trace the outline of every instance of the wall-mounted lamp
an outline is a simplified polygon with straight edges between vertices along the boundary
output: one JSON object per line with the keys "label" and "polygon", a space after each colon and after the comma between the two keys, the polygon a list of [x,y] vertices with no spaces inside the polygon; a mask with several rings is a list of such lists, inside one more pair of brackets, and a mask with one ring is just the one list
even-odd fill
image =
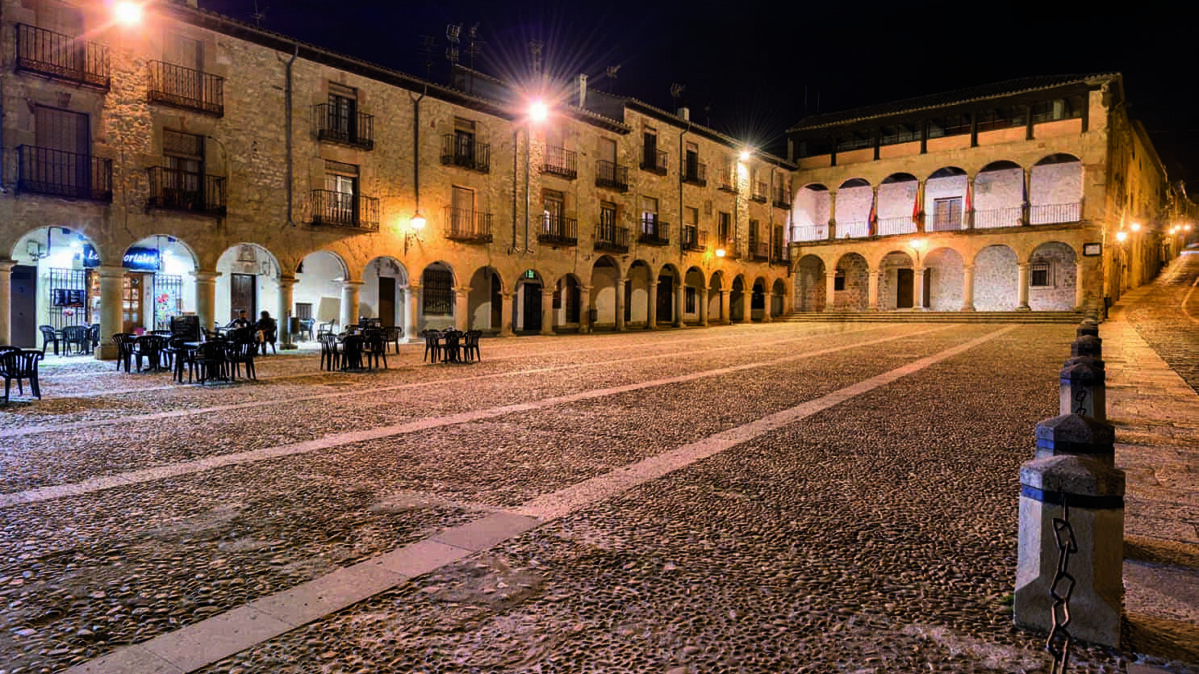
{"label": "wall-mounted lamp", "polygon": [[129,0],[123,0],[116,3],[113,9],[115,20],[123,25],[130,26],[136,25],[141,22],[143,14],[143,8],[140,3]]}
{"label": "wall-mounted lamp", "polygon": [[1141,224],[1136,222],[1132,222],[1130,226],[1131,231],[1135,232],[1139,232],[1141,229]]}
{"label": "wall-mounted lamp", "polygon": [[916,256],[916,262],[919,266],[921,254],[928,243],[923,239],[912,239],[909,244]]}
{"label": "wall-mounted lamp", "polygon": [[1126,241],[1128,237],[1128,233],[1122,230],[1116,232],[1115,237],[1118,242],[1122,243]]}
{"label": "wall-mounted lamp", "polygon": [[718,258],[722,258],[726,257],[727,253],[724,248],[717,248],[714,255]]}
{"label": "wall-mounted lamp", "polygon": [[407,253],[411,240],[419,241],[421,232],[425,227],[427,223],[426,219],[417,211],[409,221],[407,226],[404,231],[404,252]]}
{"label": "wall-mounted lamp", "polygon": [[751,158],[751,154],[749,150],[742,150],[739,155],[739,159],[743,162],[747,161]]}

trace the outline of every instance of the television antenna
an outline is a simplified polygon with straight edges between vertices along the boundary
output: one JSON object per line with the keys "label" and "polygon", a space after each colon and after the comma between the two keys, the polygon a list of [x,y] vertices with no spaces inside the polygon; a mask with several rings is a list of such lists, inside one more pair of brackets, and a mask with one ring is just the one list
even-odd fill
{"label": "television antenna", "polygon": [[436,43],[434,36],[424,35],[418,35],[418,52],[421,56],[426,70],[426,80],[431,79],[431,70],[434,60],[433,54],[435,53]]}
{"label": "television antenna", "polygon": [[459,24],[448,24],[446,30],[446,38],[450,45],[446,49],[446,59],[452,64],[456,65],[459,61],[459,51],[460,35],[462,26]]}
{"label": "television antenna", "polygon": [[542,51],[545,44],[539,40],[530,40],[528,43],[528,48],[531,59],[532,68],[532,72],[534,79],[540,79],[542,70]]}
{"label": "television antenna", "polygon": [[261,28],[261,23],[266,17],[266,12],[270,7],[265,7],[259,8],[257,0],[254,0],[254,12],[251,16],[256,22],[257,27]]}
{"label": "television antenna", "polygon": [[670,93],[674,102],[674,107],[677,111],[678,107],[679,100],[686,89],[686,85],[681,83],[672,83],[670,87]]}

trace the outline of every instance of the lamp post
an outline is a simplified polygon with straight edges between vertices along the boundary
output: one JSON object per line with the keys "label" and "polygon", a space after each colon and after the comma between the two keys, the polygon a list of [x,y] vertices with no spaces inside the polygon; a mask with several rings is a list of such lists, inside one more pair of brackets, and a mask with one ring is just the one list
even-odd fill
{"label": "lamp post", "polygon": [[409,247],[411,241],[420,241],[420,234],[426,226],[427,222],[418,209],[410,219],[404,231],[404,253],[407,255]]}
{"label": "lamp post", "polygon": [[530,184],[532,128],[533,124],[539,124],[547,120],[550,114],[550,107],[540,98],[530,99],[526,110],[524,123],[516,125],[513,131],[513,197],[512,244],[511,251],[516,251],[517,204],[516,200],[518,173],[518,152],[519,134],[522,128],[526,130],[525,175],[524,185],[525,201],[525,228],[523,252],[531,252],[529,245],[529,234]]}

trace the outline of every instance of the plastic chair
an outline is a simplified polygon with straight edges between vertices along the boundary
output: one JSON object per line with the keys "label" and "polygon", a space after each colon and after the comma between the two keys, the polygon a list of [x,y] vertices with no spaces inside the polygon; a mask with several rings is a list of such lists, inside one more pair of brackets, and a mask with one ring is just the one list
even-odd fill
{"label": "plastic chair", "polygon": [[442,334],[438,331],[434,330],[426,330],[421,333],[425,340],[426,346],[423,361],[431,358],[431,363],[437,363],[441,356],[442,352],[441,338]]}
{"label": "plastic chair", "polygon": [[325,334],[320,337],[321,351],[321,359],[320,366],[322,370],[327,370],[331,371],[337,369],[340,365],[342,353],[341,349],[336,337],[331,334]]}
{"label": "plastic chair", "polygon": [[18,349],[5,352],[0,356],[0,376],[4,377],[5,385],[4,403],[10,402],[10,389],[12,380],[16,379],[20,394],[24,396],[23,381],[29,380],[31,393],[39,399],[41,399],[38,375],[39,369],[38,364],[44,357],[44,353],[35,349],[24,350]]}
{"label": "plastic chair", "polygon": [[150,334],[135,338],[137,368],[140,373],[143,368],[142,362],[144,357],[147,361],[147,369],[151,371],[159,371],[163,369],[163,358],[169,355],[166,349],[168,342],[165,336]]}
{"label": "plastic chair", "polygon": [[63,343],[63,355],[71,355],[72,345],[74,345],[76,354],[81,354],[86,353],[90,344],[89,327],[80,325],[64,326],[61,331],[61,340]]}
{"label": "plastic chair", "polygon": [[49,344],[53,343],[54,347],[54,355],[59,355],[59,342],[60,338],[58,333],[53,326],[47,325],[40,325],[39,328],[43,338],[43,343],[42,352],[44,355]]}
{"label": "plastic chair", "polygon": [[233,342],[227,345],[226,357],[230,368],[229,374],[234,381],[240,373],[241,365],[245,365],[247,378],[256,380],[256,374],[254,360],[258,350],[258,344],[251,342]]}
{"label": "plastic chair", "polygon": [[297,334],[306,334],[306,341],[313,341],[315,336],[314,331],[314,327],[316,323],[315,319],[308,318],[298,320],[301,327],[301,329]]}
{"label": "plastic chair", "polygon": [[123,363],[126,373],[131,372],[131,365],[134,352],[135,335],[128,333],[118,333],[113,335],[112,339],[117,348],[117,370],[119,371]]}
{"label": "plastic chair", "polygon": [[93,350],[100,346],[100,324],[92,324],[88,329],[87,333],[91,343],[89,348]]}
{"label": "plastic chair", "polygon": [[472,362],[475,360],[481,360],[481,355],[479,349],[479,341],[482,334],[482,330],[472,330],[464,333],[463,344],[463,356],[467,362]]}
{"label": "plastic chair", "polygon": [[381,329],[373,328],[365,331],[364,335],[363,350],[367,366],[372,369],[378,366],[381,357],[384,369],[387,369],[385,331]]}
{"label": "plastic chair", "polygon": [[454,363],[461,362],[461,353],[460,340],[463,333],[456,330],[447,330],[443,335],[444,343],[442,347],[443,362]]}

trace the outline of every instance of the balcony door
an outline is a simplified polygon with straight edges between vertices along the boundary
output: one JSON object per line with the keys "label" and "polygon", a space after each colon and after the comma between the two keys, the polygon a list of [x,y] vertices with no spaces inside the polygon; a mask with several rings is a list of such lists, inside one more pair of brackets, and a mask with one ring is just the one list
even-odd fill
{"label": "balcony door", "polygon": [[163,151],[167,169],[163,181],[163,202],[167,207],[194,210],[204,209],[205,201],[202,187],[204,172],[204,140],[202,136],[164,130],[163,137]]}
{"label": "balcony door", "polygon": [[451,226],[452,232],[459,234],[470,234],[474,233],[473,223],[475,203],[474,204],[475,195],[473,190],[466,188],[454,186],[452,193],[452,205]]}
{"label": "balcony door", "polygon": [[355,196],[357,189],[357,178],[352,176],[340,174],[326,174],[326,188],[330,195],[328,207],[332,221],[341,224],[351,224],[356,222],[355,205]]}
{"label": "balcony door", "polygon": [[70,196],[86,196],[90,190],[90,128],[88,114],[37,105],[35,109],[35,144],[38,149],[31,159],[30,176],[37,182],[48,188],[42,191]]}

